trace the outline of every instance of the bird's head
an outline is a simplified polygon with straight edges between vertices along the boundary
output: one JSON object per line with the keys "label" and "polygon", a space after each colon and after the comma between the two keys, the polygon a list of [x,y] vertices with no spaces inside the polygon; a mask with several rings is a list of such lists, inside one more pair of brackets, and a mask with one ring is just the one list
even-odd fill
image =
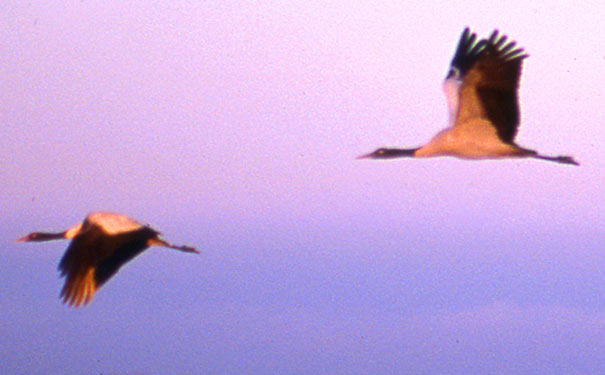
{"label": "bird's head", "polygon": [[27,235],[16,240],[18,242],[32,242],[43,241],[42,237],[43,238],[44,238],[43,234],[38,232],[34,232]]}
{"label": "bird's head", "polygon": [[65,238],[64,236],[65,232],[57,233],[55,233],[33,232],[29,234],[16,240],[16,242],[39,242],[52,240]]}

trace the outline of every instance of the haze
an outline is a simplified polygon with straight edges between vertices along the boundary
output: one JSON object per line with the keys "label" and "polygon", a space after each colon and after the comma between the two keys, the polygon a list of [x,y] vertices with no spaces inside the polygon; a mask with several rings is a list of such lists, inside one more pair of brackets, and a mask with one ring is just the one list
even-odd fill
{"label": "haze", "polygon": [[[485,1],[479,5],[462,2],[334,1],[236,1],[208,2],[4,2],[0,7],[0,150],[0,256],[0,374],[406,374],[605,374],[605,179],[604,150],[605,6],[595,1]],[[466,25],[485,38],[496,27],[527,50],[520,90],[522,120],[517,142],[546,154],[573,154],[580,168],[532,160],[471,162],[447,158],[385,162],[359,161],[355,157],[381,146],[415,147],[443,128],[448,116],[441,87],[459,36]],[[155,247],[137,258],[110,280],[86,308],[69,309],[57,299],[62,283],[55,268],[68,243],[18,244],[13,240],[33,230],[64,230],[95,210],[118,211],[155,226],[173,243],[193,245],[203,251],[199,257]]]}

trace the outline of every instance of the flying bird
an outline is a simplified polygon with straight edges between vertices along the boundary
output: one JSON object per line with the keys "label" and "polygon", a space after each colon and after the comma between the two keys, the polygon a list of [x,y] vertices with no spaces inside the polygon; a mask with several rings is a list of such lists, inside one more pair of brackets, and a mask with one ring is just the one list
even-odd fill
{"label": "flying bird", "polygon": [[369,154],[358,157],[360,159],[390,159],[402,157],[423,157],[452,156],[465,159],[532,158],[566,164],[579,165],[571,156],[548,156],[540,154],[536,151],[519,146],[514,140],[519,126],[519,107],[517,93],[523,60],[528,57],[523,48],[517,48],[515,40],[507,43],[507,35],[500,35],[495,29],[489,38],[478,41],[476,34],[465,28],[460,39],[448,73],[443,86],[449,109],[449,126],[441,131],[423,146],[409,149],[387,148],[380,148]]}
{"label": "flying bird", "polygon": [[61,239],[72,239],[58,266],[61,275],[66,277],[65,283],[60,294],[64,303],[75,307],[88,304],[92,299],[95,292],[106,282],[125,264],[151,246],[160,246],[191,253],[199,253],[196,249],[186,246],[175,246],[161,239],[159,232],[128,217],[114,213],[102,212],[96,212],[88,215],[83,222],[60,233],[33,232],[17,240],[19,242],[37,242]]}

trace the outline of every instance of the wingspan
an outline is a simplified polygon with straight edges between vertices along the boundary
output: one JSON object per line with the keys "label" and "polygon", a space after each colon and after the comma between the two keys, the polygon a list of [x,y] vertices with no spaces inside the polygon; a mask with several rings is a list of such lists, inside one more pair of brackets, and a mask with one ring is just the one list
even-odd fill
{"label": "wingspan", "polygon": [[512,143],[517,131],[519,120],[519,109],[517,93],[521,71],[522,62],[528,55],[524,53],[523,48],[515,48],[517,43],[513,41],[507,42],[507,36],[501,35],[495,30],[485,44],[485,48],[463,79],[459,97],[460,104],[455,123],[457,125],[463,123],[473,117],[480,117],[488,120],[496,129],[499,138],[506,143]]}

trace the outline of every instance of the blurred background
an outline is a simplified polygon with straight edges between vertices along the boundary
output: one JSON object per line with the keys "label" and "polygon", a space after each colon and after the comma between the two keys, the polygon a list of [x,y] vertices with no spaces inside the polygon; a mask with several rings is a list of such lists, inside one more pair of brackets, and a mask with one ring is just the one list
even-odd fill
{"label": "blurred background", "polygon": [[[487,374],[605,374],[605,150],[605,91],[605,6],[596,1],[481,2],[319,1],[260,2],[246,1],[125,3],[117,1],[3,2],[0,6],[0,257],[0,372],[4,374],[152,374],[175,373],[234,374]],[[521,122],[517,143],[547,154],[571,154],[582,164],[579,168],[534,160],[462,161],[450,158],[380,162],[354,160],[380,146],[415,147],[427,141],[447,123],[447,109],[441,88],[462,29],[467,25],[484,38],[496,27],[528,51],[520,86]],[[154,247],[135,259],[99,290],[90,306],[73,310],[57,299],[63,282],[55,268],[68,243],[18,244],[13,240],[34,230],[61,231],[77,223],[95,209],[123,213],[160,230],[170,242],[197,246],[200,257]]]}

